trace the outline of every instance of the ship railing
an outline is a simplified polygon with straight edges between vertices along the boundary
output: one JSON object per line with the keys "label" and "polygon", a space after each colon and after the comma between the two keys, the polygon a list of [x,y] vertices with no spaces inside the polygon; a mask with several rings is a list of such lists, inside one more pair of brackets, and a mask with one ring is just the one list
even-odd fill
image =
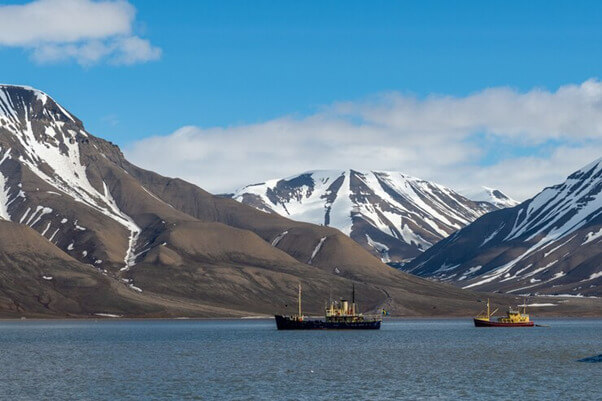
{"label": "ship railing", "polygon": [[364,320],[372,321],[381,320],[382,322],[382,315],[378,314],[369,315],[363,315]]}

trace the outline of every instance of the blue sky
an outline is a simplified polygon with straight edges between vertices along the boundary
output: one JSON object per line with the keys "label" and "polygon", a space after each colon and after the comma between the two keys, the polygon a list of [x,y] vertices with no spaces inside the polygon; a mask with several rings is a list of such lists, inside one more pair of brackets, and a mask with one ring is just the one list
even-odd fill
{"label": "blue sky", "polygon": [[[524,94],[536,88],[553,93],[565,85],[578,85],[602,75],[602,2],[509,1],[497,2],[468,1],[462,2],[436,1],[405,2],[355,1],[237,1],[129,1],[136,12],[125,35],[141,38],[158,51],[133,62],[116,62],[108,57],[82,63],[75,55],[52,60],[37,57],[40,39],[18,41],[0,38],[0,82],[29,85],[44,90],[83,120],[89,131],[131,150],[135,158],[147,138],[172,135],[183,127],[195,127],[202,133],[206,129],[253,126],[288,116],[300,122],[344,102],[365,103],[391,93],[420,100],[438,94],[461,99],[489,88],[507,87]],[[599,141],[595,135],[573,141],[571,135],[541,138],[528,145],[499,135],[489,138],[487,127],[462,141],[479,144],[481,151],[461,165],[489,166],[516,158],[534,157],[544,159],[563,146],[584,147],[583,141]],[[85,35],[77,39],[56,39],[59,44],[88,41]],[[177,174],[198,182],[199,174],[190,175],[167,169],[166,173]],[[436,180],[437,172],[417,168],[413,170]],[[32,5],[32,1],[2,1],[4,5]],[[202,169],[204,159],[180,169]],[[43,0],[39,3],[63,2],[76,4],[79,0]],[[315,168],[339,168],[326,162]],[[393,162],[373,168],[399,167]]]}

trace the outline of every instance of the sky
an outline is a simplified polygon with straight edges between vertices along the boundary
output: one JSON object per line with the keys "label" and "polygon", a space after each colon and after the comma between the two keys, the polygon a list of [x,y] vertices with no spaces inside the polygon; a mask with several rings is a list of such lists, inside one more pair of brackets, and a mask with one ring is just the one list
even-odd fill
{"label": "sky", "polygon": [[431,180],[468,193],[483,185],[498,188],[519,200],[524,200],[602,155],[602,1],[457,1],[382,2],[378,1],[246,1],[68,0],[0,1],[0,83],[30,85],[46,92],[83,121],[89,132],[118,144],[132,162],[163,174],[185,178],[214,193],[228,192],[244,185],[318,169],[393,170]]}

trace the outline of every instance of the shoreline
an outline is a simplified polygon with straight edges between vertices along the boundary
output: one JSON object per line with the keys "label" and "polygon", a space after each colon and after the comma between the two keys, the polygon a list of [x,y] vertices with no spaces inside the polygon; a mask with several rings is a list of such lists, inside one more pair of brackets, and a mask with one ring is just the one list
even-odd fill
{"label": "shoreline", "polygon": [[[158,317],[154,318],[148,317],[111,317],[100,316],[96,317],[60,317],[54,318],[50,317],[46,318],[0,318],[0,323],[5,322],[45,322],[62,321],[66,322],[89,321],[121,321],[125,322],[140,321],[236,321],[271,321],[275,319],[269,316],[255,317],[257,316],[247,317],[176,317],[178,318]],[[393,320],[439,320],[443,321],[452,320],[471,320],[475,316],[388,316],[382,321]],[[592,316],[562,316],[547,315],[536,318],[546,320],[550,319],[557,320],[602,320],[602,315]],[[314,315],[307,315],[308,318],[319,318],[324,316]]]}
{"label": "shoreline", "polygon": [[[0,321],[19,321],[23,320],[38,321],[48,321],[63,320],[67,321],[90,320],[96,321],[101,320],[195,320],[199,321],[262,320],[273,319],[274,314],[281,314],[284,310],[276,308],[269,313],[230,309],[229,307],[207,307],[193,305],[197,308],[178,308],[178,310],[143,313],[130,312],[126,310],[89,310],[76,313],[34,313],[10,311],[0,311]],[[602,318],[602,298],[560,297],[554,299],[546,298],[530,298],[531,304],[527,304],[528,311],[534,319],[545,318],[557,318],[564,319],[587,318],[598,319]],[[413,311],[400,311],[411,313],[403,314],[389,313],[386,318],[391,319],[472,319],[482,307],[481,298],[496,294],[479,294],[475,301],[473,306],[454,309],[449,307],[444,310],[425,308]],[[309,317],[323,317],[324,311],[312,308],[304,313]],[[507,302],[520,302],[517,296],[514,300],[506,299],[498,302],[500,307],[505,308],[503,304]],[[379,313],[379,309],[371,309],[365,313]]]}

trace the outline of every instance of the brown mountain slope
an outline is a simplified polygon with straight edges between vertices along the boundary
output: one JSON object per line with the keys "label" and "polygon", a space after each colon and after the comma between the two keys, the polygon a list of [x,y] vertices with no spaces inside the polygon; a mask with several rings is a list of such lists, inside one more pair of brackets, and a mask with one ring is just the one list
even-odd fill
{"label": "brown mountain slope", "polygon": [[[24,225],[0,220],[0,317],[5,318],[34,317],[100,317],[110,315],[128,317],[172,317],[185,316],[198,317],[221,316],[243,316],[249,312],[225,307],[223,302],[219,307],[189,299],[184,300],[176,298],[135,291],[122,280],[118,280],[110,273],[79,262],[62,251],[34,230]],[[157,281],[165,282],[164,272]]]}
{"label": "brown mountain slope", "polygon": [[2,316],[9,316],[88,315],[96,313],[131,314],[143,315],[160,313],[163,308],[150,304],[134,294],[124,286],[94,269],[75,260],[50,243],[35,231],[26,226],[0,220],[0,312]]}

